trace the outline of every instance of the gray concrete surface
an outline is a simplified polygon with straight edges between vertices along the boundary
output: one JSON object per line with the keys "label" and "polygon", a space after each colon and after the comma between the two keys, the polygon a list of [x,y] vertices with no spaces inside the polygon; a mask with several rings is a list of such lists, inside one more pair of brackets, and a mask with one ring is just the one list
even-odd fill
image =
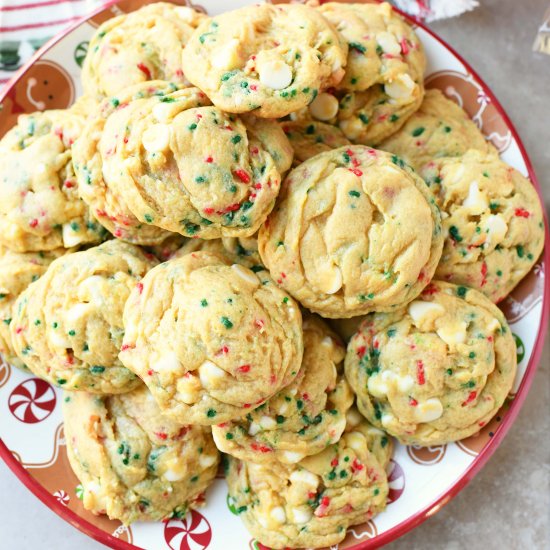
{"label": "gray concrete surface", "polygon": [[[387,547],[393,549],[452,550],[543,549],[550,548],[550,363],[550,349],[547,345],[531,391],[517,421],[500,447],[483,470],[466,489],[440,512],[415,530]],[[550,206],[550,56],[532,53],[531,48],[537,28],[549,0],[481,0],[481,8],[460,18],[432,24],[432,28],[448,41],[465,57],[490,85],[514,122],[532,159],[540,181],[544,188],[546,204]],[[39,548],[62,550],[88,550],[104,548],[71,527],[46,508],[17,481],[4,464],[0,462],[0,491],[3,515],[0,521],[0,547],[12,550]]]}

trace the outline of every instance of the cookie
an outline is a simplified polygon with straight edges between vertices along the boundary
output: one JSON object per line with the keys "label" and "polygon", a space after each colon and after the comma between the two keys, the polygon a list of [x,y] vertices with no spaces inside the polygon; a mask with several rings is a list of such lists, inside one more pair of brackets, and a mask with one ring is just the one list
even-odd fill
{"label": "cookie", "polygon": [[362,414],[376,426],[384,429],[404,444],[424,446],[440,445],[468,437],[478,432],[500,409],[512,387],[516,371],[516,352],[514,338],[503,314],[490,300],[476,290],[433,280],[420,297],[405,307],[390,313],[378,313],[368,316],[349,343],[345,363],[346,377],[357,395],[357,405]]}
{"label": "cookie", "polygon": [[442,157],[457,157],[465,154],[468,149],[476,149],[485,153],[497,153],[493,146],[487,141],[478,128],[465,111],[453,101],[447,98],[440,90],[432,89],[427,91],[420,107],[407,121],[405,125],[396,133],[381,143],[380,148],[398,155],[416,170],[421,171],[426,164],[432,160]]}
{"label": "cookie", "polygon": [[308,114],[314,119],[337,124],[347,138],[355,143],[375,145],[398,130],[420,105],[424,94],[423,76],[426,60],[422,45],[412,28],[396,13],[388,3],[359,3],[345,4],[329,2],[320,6],[318,11],[332,23],[349,47],[344,77],[333,89],[321,94],[309,105]]}
{"label": "cookie", "polygon": [[385,469],[391,455],[391,442],[383,432],[372,427],[364,419],[356,423],[355,417],[361,416],[355,413],[353,422],[339,441],[329,446],[319,454],[308,457],[295,465],[263,465],[229,458],[226,475],[231,500],[248,530],[262,544],[273,549],[294,548],[320,548],[335,545],[345,538],[347,528],[367,521],[385,508],[388,492],[388,484]]}
{"label": "cookie", "polygon": [[71,144],[82,132],[84,120],[78,112],[70,110],[53,110],[21,115],[16,124],[0,141],[0,192],[2,196],[0,203],[0,244],[17,252],[52,250],[62,247],[68,248],[82,244],[98,243],[105,239],[106,233],[91,215],[85,203],[79,198],[76,180],[71,160]]}
{"label": "cookie", "polygon": [[[78,192],[102,226],[118,238],[134,244],[157,245],[164,241],[171,233],[137,218],[130,209],[125,196],[113,191],[111,181],[118,176],[121,169],[126,170],[125,166],[113,162],[109,163],[110,173],[106,172],[104,159],[114,157],[115,147],[125,147],[125,135],[117,135],[116,130],[114,136],[105,131],[107,119],[118,111],[129,109],[139,109],[140,105],[153,95],[160,104],[169,95],[179,90],[176,85],[168,82],[155,81],[138,84],[125,90],[119,95],[102,101],[93,115],[88,119],[80,137],[72,148],[74,169],[78,180]],[[172,103],[177,103],[175,98],[171,97],[166,104],[169,108]],[[184,98],[189,100],[188,92],[183,92]],[[197,100],[207,102],[206,98],[201,98],[197,96]],[[121,144],[116,141],[115,137],[120,138]],[[124,126],[121,130],[125,132]]]}
{"label": "cookie", "polygon": [[415,298],[432,278],[444,244],[439,212],[433,196],[423,180],[395,156],[362,146],[352,146],[319,154],[298,166],[285,178],[276,207],[260,230],[258,241],[261,258],[275,280],[304,306],[327,318],[347,318],[375,311],[391,310]]}
{"label": "cookie", "polygon": [[132,288],[140,285],[140,280],[157,261],[147,259],[139,248],[113,239],[94,248],[60,257],[52,262],[44,275],[26,289],[19,297],[13,307],[13,316],[10,328],[14,349],[19,357],[33,373],[52,383],[70,390],[80,390],[95,393],[120,393],[129,391],[139,385],[139,379],[122,365],[117,356],[121,345],[124,331],[122,321],[123,308]]}
{"label": "cookie", "polygon": [[340,129],[332,125],[316,121],[299,119],[294,121],[286,121],[282,123],[282,127],[294,151],[294,164],[297,165],[320,153],[351,144]]}
{"label": "cookie", "polygon": [[277,460],[284,463],[293,464],[308,456],[316,454],[340,439],[346,424],[346,413],[353,403],[354,396],[343,376],[342,364],[346,350],[341,341],[319,318],[309,315],[303,319],[304,354],[299,372],[293,382],[245,417],[213,426],[213,435],[218,449],[239,459],[264,464]]}
{"label": "cookie", "polygon": [[163,416],[151,395],[144,385],[123,395],[99,396],[84,392],[65,392],[63,402],[64,427],[68,458],[72,469],[82,485],[82,501],[84,508],[96,514],[105,514],[126,524],[136,521],[157,521],[185,515],[189,508],[196,508],[202,504],[202,494],[215,478],[219,457],[209,429],[201,426],[182,425]]}
{"label": "cookie", "polygon": [[225,236],[249,236],[255,233],[272,208],[280,187],[282,175],[291,166],[292,150],[283,132],[276,122],[249,116],[230,115],[215,107],[199,107],[207,99],[198,88],[186,88],[160,97],[155,95],[133,101],[126,107],[111,114],[106,122],[102,139],[105,148],[101,152],[104,175],[108,185],[117,196],[123,197],[132,213],[147,224],[186,236],[210,239]]}
{"label": "cookie", "polygon": [[308,105],[320,91],[338,83],[342,76],[348,48],[330,24],[314,9],[304,5],[290,4],[277,5],[260,4],[245,7],[222,14],[202,23],[194,33],[183,52],[183,70],[191,82],[204,91],[216,106],[228,112],[239,113],[252,112],[259,117],[270,118],[279,118]]}
{"label": "cookie", "polygon": [[82,75],[82,82],[85,93],[98,98],[115,95],[125,88],[144,81],[159,80],[171,81],[181,85],[189,85],[181,69],[181,56],[184,47],[199,24],[209,18],[191,8],[163,2],[157,2],[143,7],[133,12],[109,19],[99,27],[91,39],[83,66]]}
{"label": "cookie", "polygon": [[428,163],[422,173],[435,195],[442,212],[445,241],[442,257],[435,276],[443,280],[472,287],[482,292],[494,302],[498,302],[507,296],[535,264],[543,249],[545,232],[541,203],[535,188],[524,176],[495,156],[471,150],[459,158],[441,158]]}
{"label": "cookie", "polygon": [[18,297],[30,284],[38,279],[46,270],[49,264],[56,258],[66,253],[67,249],[57,249],[49,252],[31,253],[18,253],[7,250],[0,251],[0,353],[5,361],[24,370],[28,370],[23,361],[18,358],[13,347],[9,326],[12,320],[12,307]]}
{"label": "cookie", "polygon": [[151,270],[127,301],[124,313],[125,336],[119,359],[147,384],[163,412],[180,422],[212,425],[238,418],[246,414],[292,382],[302,358],[303,347],[301,314],[297,304],[271,281],[264,271],[257,274],[241,265],[233,264],[225,256],[199,251],[168,261]]}

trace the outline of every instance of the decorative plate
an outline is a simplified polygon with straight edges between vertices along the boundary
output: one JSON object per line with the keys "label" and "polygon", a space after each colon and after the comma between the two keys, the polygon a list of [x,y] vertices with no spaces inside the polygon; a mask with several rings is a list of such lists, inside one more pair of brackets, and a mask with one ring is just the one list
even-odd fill
{"label": "decorative plate", "polygon": [[[3,363],[0,367],[0,455],[24,484],[49,507],[70,523],[97,540],[116,549],[185,550],[267,549],[249,535],[236,514],[223,479],[217,479],[207,493],[207,505],[199,511],[192,511],[185,518],[156,523],[137,523],[125,528],[120,522],[94,516],[83,508],[81,498],[82,490],[67,461],[60,404],[60,392],[50,384]],[[527,277],[500,305],[511,325],[517,344],[518,374],[511,395],[501,411],[479,434],[458,443],[425,448],[397,446],[389,471],[390,491],[388,509],[367,523],[350,529],[345,540],[330,550],[375,548],[398,537],[419,524],[453,498],[474,476],[495,450],[514,420],[528,391],[542,350],[549,309],[549,290],[545,272],[550,264],[549,247]],[[19,114],[38,110],[68,107],[81,92],[79,73],[90,37],[100,23],[117,14],[134,10],[147,2],[143,0],[123,0],[108,8],[104,8],[75,25],[41,49],[10,83],[0,97],[0,137],[14,124]],[[459,55],[425,27],[415,24],[417,32],[425,47],[428,59],[427,86],[438,88],[463,107],[500,152],[504,160],[515,167],[538,187],[530,161],[510,120],[488,87]],[[213,15],[221,10],[221,1],[203,0],[203,5],[189,5]],[[249,0],[226,0],[222,6],[227,9],[246,4]]]}

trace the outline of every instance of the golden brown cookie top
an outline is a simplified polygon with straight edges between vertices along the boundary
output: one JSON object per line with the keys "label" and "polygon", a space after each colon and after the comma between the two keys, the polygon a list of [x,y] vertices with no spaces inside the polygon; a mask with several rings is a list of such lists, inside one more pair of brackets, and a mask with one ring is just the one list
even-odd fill
{"label": "golden brown cookie top", "polygon": [[439,212],[433,196],[423,180],[395,156],[363,146],[352,146],[337,149],[317,155],[294,169],[285,179],[277,205],[259,232],[259,251],[264,263],[277,283],[289,292],[306,307],[326,317],[335,318],[352,317],[372,311],[390,310],[416,297],[432,277],[439,259],[443,242]]}

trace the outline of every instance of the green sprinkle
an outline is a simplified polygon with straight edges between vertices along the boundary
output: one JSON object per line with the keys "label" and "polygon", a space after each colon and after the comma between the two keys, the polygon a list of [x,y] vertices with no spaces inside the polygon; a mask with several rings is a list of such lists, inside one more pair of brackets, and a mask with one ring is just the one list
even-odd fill
{"label": "green sprinkle", "polygon": [[208,304],[207,300],[203,298],[200,303],[202,307],[207,307],[208,305]]}
{"label": "green sprinkle", "polygon": [[277,415],[276,418],[276,420],[277,424],[281,424],[285,422],[285,417],[281,415]]}
{"label": "green sprinkle", "polygon": [[74,330],[70,330],[68,333],[69,336],[74,336],[76,335],[76,331]]}
{"label": "green sprinkle", "polygon": [[452,369],[447,369],[446,372],[449,376],[453,374],[453,373]]}
{"label": "green sprinkle", "polygon": [[41,323],[40,319],[35,319],[34,324],[36,326],[40,325]]}
{"label": "green sprinkle", "polygon": [[298,409],[301,410],[303,407],[303,401],[299,399],[298,399],[296,404]]}
{"label": "green sprinkle", "polygon": [[6,325],[10,325],[10,324],[12,320],[11,318],[6,318],[8,319],[4,319],[3,321]]}
{"label": "green sprinkle", "polygon": [[374,490],[374,496],[377,496],[379,493],[380,492],[378,488],[377,488],[375,489]]}
{"label": "green sprinkle", "polygon": [[117,108],[120,104],[120,101],[116,98],[112,98],[110,101],[113,107]]}
{"label": "green sprinkle", "polygon": [[70,402],[71,399],[70,396],[66,396],[68,397],[65,397],[64,401],[67,403]]}
{"label": "green sprinkle", "polygon": [[282,303],[287,304],[289,300],[289,298],[285,296],[282,301]]}
{"label": "green sprinkle", "polygon": [[403,160],[399,157],[396,155],[392,155],[391,159],[393,163],[402,168],[406,165],[405,164]]}
{"label": "green sprinkle", "polygon": [[71,222],[70,227],[75,232],[79,230],[79,224],[75,222]]}
{"label": "green sprinkle", "polygon": [[349,196],[354,197],[360,197],[360,192],[355,190],[350,190],[348,193]]}
{"label": "green sprinkle", "polygon": [[215,417],[217,413],[216,410],[212,409],[208,409],[206,413],[206,414],[208,418],[211,418]]}
{"label": "green sprinkle", "polygon": [[246,511],[248,506],[244,505],[237,508],[237,514],[240,514]]}
{"label": "green sprinkle", "polygon": [[192,124],[188,125],[188,129],[191,131],[195,130],[197,128],[197,124],[195,123],[190,123]]}
{"label": "green sprinkle", "polygon": [[473,351],[469,353],[469,358],[472,359],[476,357],[475,351],[474,353]]}
{"label": "green sprinkle", "polygon": [[464,298],[468,290],[468,288],[463,286],[459,286],[456,292],[458,297]]}
{"label": "green sprinkle", "polygon": [[231,142],[234,144],[236,144],[240,142],[242,138],[241,137],[241,136],[237,134],[231,138]]}
{"label": "green sprinkle", "polygon": [[450,133],[452,130],[453,129],[449,126],[445,126],[444,129],[445,133]]}
{"label": "green sprinkle", "polygon": [[243,88],[247,88],[248,86],[248,82],[244,81],[243,80],[240,84],[241,87]]}
{"label": "green sprinkle", "polygon": [[358,82],[358,78],[354,77],[353,76],[350,80],[351,84],[354,85]]}
{"label": "green sprinkle", "polygon": [[199,477],[200,476],[194,475],[196,476],[191,477],[191,482],[195,482],[198,481]]}
{"label": "green sprinkle", "polygon": [[58,379],[57,382],[58,385],[63,385],[68,381],[65,379]]}
{"label": "green sprinkle", "polygon": [[160,102],[166,103],[170,103],[175,102],[175,100],[174,98],[165,96],[160,99]]}
{"label": "green sprinkle", "polygon": [[497,270],[496,272],[497,276],[501,277],[503,273],[501,270]]}
{"label": "green sprinkle", "polygon": [[396,122],[399,118],[400,117],[396,114],[392,114],[389,118],[390,122]]}
{"label": "green sprinkle", "polygon": [[459,232],[459,230],[456,226],[452,225],[449,229],[449,233],[452,239],[456,242],[460,242],[463,240]]}
{"label": "green sprinkle", "polygon": [[306,134],[310,135],[315,133],[315,126],[312,124],[311,124],[307,126],[305,132]]}
{"label": "green sprinkle", "polygon": [[204,183],[206,180],[207,179],[203,176],[198,176],[195,178],[195,182],[198,183]]}
{"label": "green sprinkle", "polygon": [[383,54],[383,50],[381,46],[379,45],[376,46],[376,52],[378,56],[379,54],[379,56]]}
{"label": "green sprinkle", "polygon": [[366,51],[366,47],[361,44],[357,42],[352,42],[348,44],[350,48],[355,50],[359,52],[364,54]]}
{"label": "green sprinkle", "polygon": [[185,222],[185,230],[189,235],[193,235],[198,231],[200,230],[200,225],[190,222]]}
{"label": "green sprinkle", "polygon": [[516,251],[519,258],[523,258],[524,254],[524,247],[521,245],[517,245],[516,247]]}
{"label": "green sprinkle", "polygon": [[412,131],[412,135],[413,137],[417,137],[421,135],[425,130],[425,128],[423,127],[417,127]]}
{"label": "green sprinkle", "polygon": [[309,87],[306,87],[302,89],[302,93],[306,94],[309,93],[310,89]]}
{"label": "green sprinkle", "polygon": [[229,433],[227,433],[225,437],[226,437],[227,440],[232,440],[234,438],[233,434]]}
{"label": "green sprinkle", "polygon": [[484,177],[489,178],[489,173],[485,171],[484,170],[483,175]]}
{"label": "green sprinkle", "polygon": [[334,480],[336,477],[336,472],[333,470],[328,473],[327,478],[329,480]]}
{"label": "green sprinkle", "polygon": [[151,215],[147,214],[144,217],[145,221],[148,223],[152,223],[153,221],[153,217]]}
{"label": "green sprinkle", "polygon": [[387,330],[387,336],[391,338],[393,338],[394,337],[396,333],[396,329],[394,328]]}
{"label": "green sprinkle", "polygon": [[229,318],[225,316],[223,316],[220,318],[220,322],[224,325],[226,329],[230,329],[233,328],[233,324]]}
{"label": "green sprinkle", "polygon": [[93,374],[99,374],[104,372],[105,371],[105,367],[101,366],[93,366],[90,368],[90,372]]}
{"label": "green sprinkle", "polygon": [[339,477],[343,479],[344,478],[348,476],[348,474],[345,470],[341,470],[339,473]]}
{"label": "green sprinkle", "polygon": [[359,113],[358,117],[364,124],[368,124],[369,122],[369,118],[366,114],[362,113]]}
{"label": "green sprinkle", "polygon": [[52,326],[54,329],[58,328],[58,323],[56,322],[55,321],[52,325]]}

